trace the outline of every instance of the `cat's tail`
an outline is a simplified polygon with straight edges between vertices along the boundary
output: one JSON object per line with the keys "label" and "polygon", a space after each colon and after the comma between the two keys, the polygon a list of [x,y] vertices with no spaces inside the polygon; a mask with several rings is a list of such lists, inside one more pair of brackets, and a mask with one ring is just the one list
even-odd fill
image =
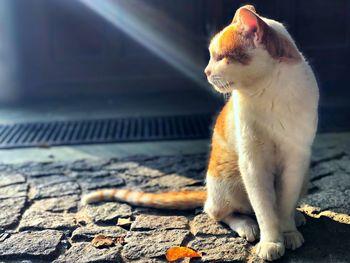
{"label": "cat's tail", "polygon": [[207,195],[206,191],[187,191],[171,192],[151,193],[131,191],[126,189],[103,189],[90,193],[82,197],[82,205],[103,201],[114,200],[128,203],[132,205],[164,209],[181,209],[181,210],[197,208],[198,207],[202,207],[206,199]]}

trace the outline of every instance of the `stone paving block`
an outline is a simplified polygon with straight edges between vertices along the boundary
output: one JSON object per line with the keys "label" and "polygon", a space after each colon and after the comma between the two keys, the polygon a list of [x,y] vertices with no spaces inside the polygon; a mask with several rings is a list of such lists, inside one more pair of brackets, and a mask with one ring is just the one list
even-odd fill
{"label": "stone paving block", "polygon": [[319,211],[329,210],[333,210],[337,207],[337,212],[345,213],[346,214],[350,214],[350,190],[340,191],[341,190],[332,189],[328,189],[330,190],[325,190],[321,192],[310,194],[303,198],[300,203],[302,204],[306,204],[319,209]]}
{"label": "stone paving block", "polygon": [[12,165],[13,169],[30,177],[35,177],[48,176],[58,174],[64,174],[67,168],[67,162],[56,161],[52,162],[34,162],[15,164]]}
{"label": "stone paving block", "polygon": [[113,158],[112,163],[117,162],[119,163],[126,162],[145,163],[148,161],[151,161],[156,160],[160,158],[160,156],[156,156],[140,154],[136,154],[138,155],[134,155],[123,157],[119,159],[114,159]]}
{"label": "stone paving block", "polygon": [[111,161],[107,160],[79,160],[73,162],[68,165],[68,168],[73,171],[79,171],[77,172],[88,171],[95,171],[102,170],[103,166],[107,165]]}
{"label": "stone paving block", "polygon": [[62,174],[54,174],[50,176],[37,177],[33,178],[29,177],[28,180],[28,181],[32,187],[37,188],[53,185],[66,182],[74,182],[75,180],[69,177]]}
{"label": "stone paving block", "polygon": [[0,171],[3,172],[8,172],[13,171],[13,166],[10,166],[6,164],[2,163],[0,163]]}
{"label": "stone paving block", "polygon": [[123,172],[129,170],[134,169],[139,166],[136,162],[115,162],[117,163],[112,163],[104,167],[104,169],[111,171],[119,172]]}
{"label": "stone paving block", "polygon": [[342,172],[338,172],[330,176],[326,176],[312,182],[314,186],[318,187],[318,188],[323,190],[336,189],[342,191],[347,190],[345,189],[350,189],[350,174],[349,174]]}
{"label": "stone paving block", "polygon": [[79,241],[91,241],[95,236],[96,235],[101,234],[107,237],[114,238],[120,237],[124,237],[127,233],[127,230],[124,229],[118,226],[100,226],[93,224],[89,224],[85,226],[82,226],[74,230],[71,237],[71,240],[76,242]]}
{"label": "stone paving block", "polygon": [[63,175],[65,171],[63,170],[65,169],[58,169],[44,168],[46,169],[38,170],[32,170],[34,171],[28,170],[24,172],[28,177],[35,178],[45,177],[57,175]]}
{"label": "stone paving block", "polygon": [[173,174],[178,174],[178,175],[195,179],[199,179],[199,180],[204,178],[204,174],[206,167],[206,159],[205,155],[199,154],[201,155],[179,156],[167,156],[161,157],[151,160],[144,162],[144,166],[147,166],[151,168],[160,170],[164,175]]}
{"label": "stone paving block", "polygon": [[8,199],[0,200],[0,228],[8,228],[14,226],[18,223],[21,216],[21,211],[23,210],[26,203],[26,199],[25,197],[22,197],[18,198],[12,198]]}
{"label": "stone paving block", "polygon": [[[129,260],[124,258],[124,262],[127,263],[161,263],[168,262],[166,263],[170,262],[168,261],[164,258],[143,258],[139,260]],[[189,261],[174,261],[177,262],[181,262],[185,263]]]}
{"label": "stone paving block", "polygon": [[146,188],[151,188],[166,189],[179,189],[183,187],[188,186],[202,184],[202,181],[191,178],[189,178],[175,174],[169,174],[171,175],[166,175],[161,177],[149,180],[149,181],[141,187]]}
{"label": "stone paving block", "polygon": [[343,156],[342,158],[336,161],[342,171],[343,170],[345,172],[350,174],[350,160],[349,156]]}
{"label": "stone paving block", "polygon": [[235,233],[227,227],[223,226],[222,224],[215,221],[208,217],[206,214],[203,213],[196,216],[195,217],[190,223],[191,231],[195,236],[200,235],[224,235],[228,234],[235,235]]}
{"label": "stone paving block", "polygon": [[6,232],[2,233],[1,232],[0,230],[0,242],[2,242],[9,237],[10,237],[10,233]]}
{"label": "stone paving block", "polygon": [[83,222],[87,223],[91,222],[98,223],[107,223],[113,221],[117,222],[115,221],[121,217],[123,218],[132,216],[132,211],[130,206],[126,204],[123,204],[115,202],[107,202],[105,203],[97,204],[93,204],[85,206],[78,212],[77,217],[78,222]]}
{"label": "stone paving block", "polygon": [[0,263],[48,263],[51,262],[44,259],[43,260],[39,259],[19,259],[17,260],[3,260],[5,261],[0,260]]}
{"label": "stone paving block", "polygon": [[31,192],[32,196],[31,194],[32,199],[52,198],[70,195],[75,195],[80,194],[81,190],[80,191],[80,186],[76,183],[75,182],[67,181],[68,182],[63,182],[59,183],[44,185],[36,187],[33,188]]}
{"label": "stone paving block", "polygon": [[[126,184],[126,188],[131,190],[140,191],[145,190],[143,187],[148,181],[148,178],[147,178],[140,176],[134,176],[127,173],[122,173],[124,174],[120,174],[120,175],[124,180]],[[149,189],[145,189],[148,190],[151,188],[147,188]]]}
{"label": "stone paving block", "polygon": [[159,230],[140,232],[136,231],[132,232],[129,232],[125,240],[127,244],[123,247],[122,255],[128,259],[138,259],[149,258],[165,256],[166,250],[173,246],[180,246],[188,235],[189,235],[189,231],[180,229],[176,229],[174,230]]}
{"label": "stone paving block", "polygon": [[66,165],[57,165],[61,162],[56,162],[51,161],[47,162],[26,162],[22,163],[14,164],[11,166],[16,170],[22,172],[25,174],[27,174],[27,172],[39,172],[39,171],[43,172],[50,171],[57,168],[61,168]]}
{"label": "stone paving block", "polygon": [[171,229],[187,229],[188,227],[188,221],[186,217],[182,216],[166,216],[150,215],[146,215],[142,214],[137,216],[136,217],[135,221],[133,222],[131,226],[131,230],[135,231],[142,230]]}
{"label": "stone paving block", "polygon": [[0,259],[12,258],[11,259],[27,257],[35,257],[44,258],[47,260],[54,257],[54,256],[58,255],[60,247],[60,242],[64,235],[60,232],[55,230],[42,230],[44,231],[30,232],[22,232],[13,234],[2,242],[0,244]]}
{"label": "stone paving block", "polygon": [[162,171],[164,174],[173,173],[177,171],[173,169],[174,164],[179,164],[178,160],[180,160],[176,157],[172,156],[164,156],[162,157],[155,157],[155,158],[139,162],[144,166],[145,166]]}
{"label": "stone paving block", "polygon": [[80,243],[74,243],[69,249],[66,253],[53,262],[56,263],[66,263],[70,262],[79,263],[105,262],[111,262],[115,263],[122,262],[122,260],[120,256],[120,252],[122,248],[122,246],[118,244],[112,247],[106,248],[96,248],[89,243],[82,242]]}
{"label": "stone paving block", "polygon": [[0,188],[5,186],[9,186],[9,185],[25,183],[26,179],[22,174],[17,174],[19,173],[14,174],[8,173],[10,174],[4,173],[0,173]]}
{"label": "stone paving block", "polygon": [[26,184],[13,184],[15,185],[10,185],[3,187],[0,188],[0,199],[12,198],[25,197],[26,197],[27,193],[28,185]]}
{"label": "stone paving block", "polygon": [[104,188],[108,188],[119,187],[125,184],[124,179],[118,176],[110,176],[102,178],[97,177],[83,178],[83,177],[79,180],[78,181],[84,193],[85,192],[91,190]]}
{"label": "stone paving block", "polygon": [[345,154],[343,149],[340,147],[319,147],[315,146],[312,152],[312,154],[311,161],[315,163],[320,162],[325,160],[336,159]]}
{"label": "stone paving block", "polygon": [[202,255],[201,262],[247,262],[249,251],[252,246],[245,240],[241,238],[230,237],[226,236],[209,236],[207,237],[196,237],[195,240],[189,242],[188,246],[203,254]]}
{"label": "stone paving block", "polygon": [[80,172],[74,171],[67,173],[66,175],[75,179],[77,179],[82,178],[80,179],[89,178],[103,178],[108,177],[112,175],[112,172],[107,170],[100,170],[96,171],[84,171]]}
{"label": "stone paving block", "polygon": [[76,195],[68,195],[70,196],[66,196],[54,198],[49,198],[45,199],[35,200],[31,208],[35,210],[39,210],[53,212],[71,212],[76,211],[80,202],[80,196]]}
{"label": "stone paving block", "polygon": [[325,162],[322,162],[318,164],[311,168],[310,175],[311,182],[312,180],[316,180],[319,178],[323,178],[321,177],[326,176],[335,173],[340,169],[338,163],[333,161],[329,161]]}
{"label": "stone paving block", "polygon": [[138,166],[134,168],[126,171],[125,173],[127,174],[135,177],[140,176],[148,178],[156,178],[165,175],[162,171],[150,167],[142,166]]}
{"label": "stone paving block", "polygon": [[33,209],[35,208],[30,208],[24,212],[24,213],[19,225],[19,231],[30,229],[57,229],[68,230],[72,229],[76,227],[75,216],[71,213],[54,213],[45,211],[37,210]]}

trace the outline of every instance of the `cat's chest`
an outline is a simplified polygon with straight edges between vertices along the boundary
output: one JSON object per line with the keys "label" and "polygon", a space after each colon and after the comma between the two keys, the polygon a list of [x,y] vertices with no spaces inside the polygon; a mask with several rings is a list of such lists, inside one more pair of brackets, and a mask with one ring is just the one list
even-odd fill
{"label": "cat's chest", "polygon": [[297,118],[293,117],[297,113],[292,106],[286,104],[283,106],[279,105],[275,102],[272,101],[265,105],[265,107],[242,107],[239,113],[240,122],[239,129],[249,130],[253,133],[261,133],[273,135],[277,134],[284,135],[288,134],[291,128],[297,125]]}
{"label": "cat's chest", "polygon": [[[236,133],[240,135],[240,145],[253,145],[260,148],[269,147],[267,148],[276,147],[284,152],[288,152],[290,147],[297,145],[303,148],[307,146],[311,140],[314,128],[310,121],[304,117],[302,112],[298,111],[298,105],[290,105],[287,104],[283,105],[274,105],[275,108],[272,110],[268,108],[252,109],[245,109],[239,113],[240,119],[239,126],[237,128],[240,132]],[[277,156],[282,155],[283,154],[277,154]]]}
{"label": "cat's chest", "polygon": [[285,96],[275,94],[261,98],[254,99],[250,98],[247,99],[238,93],[233,95],[233,104],[235,112],[235,120],[236,138],[239,144],[245,144],[248,140],[267,144],[269,142],[279,145],[285,145],[292,141],[301,144],[307,145],[313,140],[315,129],[315,112],[311,103],[304,102],[302,98],[310,96],[296,96],[295,92],[289,92]]}

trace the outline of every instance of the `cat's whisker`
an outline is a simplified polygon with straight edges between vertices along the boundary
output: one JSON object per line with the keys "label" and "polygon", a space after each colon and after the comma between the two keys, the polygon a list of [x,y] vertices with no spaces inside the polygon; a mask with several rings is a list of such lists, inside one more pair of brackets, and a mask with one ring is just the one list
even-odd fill
{"label": "cat's whisker", "polygon": [[219,88],[223,89],[221,88],[223,88],[223,84],[222,79],[217,79],[217,82],[219,85],[218,84]]}
{"label": "cat's whisker", "polygon": [[228,92],[229,90],[229,83],[226,79],[224,82],[224,88],[225,92]]}
{"label": "cat's whisker", "polygon": [[230,83],[226,80],[226,90],[229,91],[230,87]]}
{"label": "cat's whisker", "polygon": [[228,87],[226,81],[222,84],[224,84],[223,88],[224,86],[225,95],[227,93],[228,89]]}

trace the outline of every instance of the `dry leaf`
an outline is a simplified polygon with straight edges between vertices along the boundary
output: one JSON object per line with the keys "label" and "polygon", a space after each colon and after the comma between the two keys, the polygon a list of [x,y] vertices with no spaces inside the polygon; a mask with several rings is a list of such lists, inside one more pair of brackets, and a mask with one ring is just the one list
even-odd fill
{"label": "dry leaf", "polygon": [[91,242],[93,246],[99,248],[104,247],[108,247],[113,245],[114,243],[113,239],[107,237],[103,235],[96,235],[92,241]]}
{"label": "dry leaf", "polygon": [[130,226],[132,222],[130,218],[118,218],[117,225],[120,226]]}
{"label": "dry leaf", "polygon": [[201,257],[201,255],[192,249],[191,248],[183,247],[172,247],[168,249],[166,253],[166,259],[169,261],[175,261],[181,258],[190,257],[190,258],[194,258]]}

